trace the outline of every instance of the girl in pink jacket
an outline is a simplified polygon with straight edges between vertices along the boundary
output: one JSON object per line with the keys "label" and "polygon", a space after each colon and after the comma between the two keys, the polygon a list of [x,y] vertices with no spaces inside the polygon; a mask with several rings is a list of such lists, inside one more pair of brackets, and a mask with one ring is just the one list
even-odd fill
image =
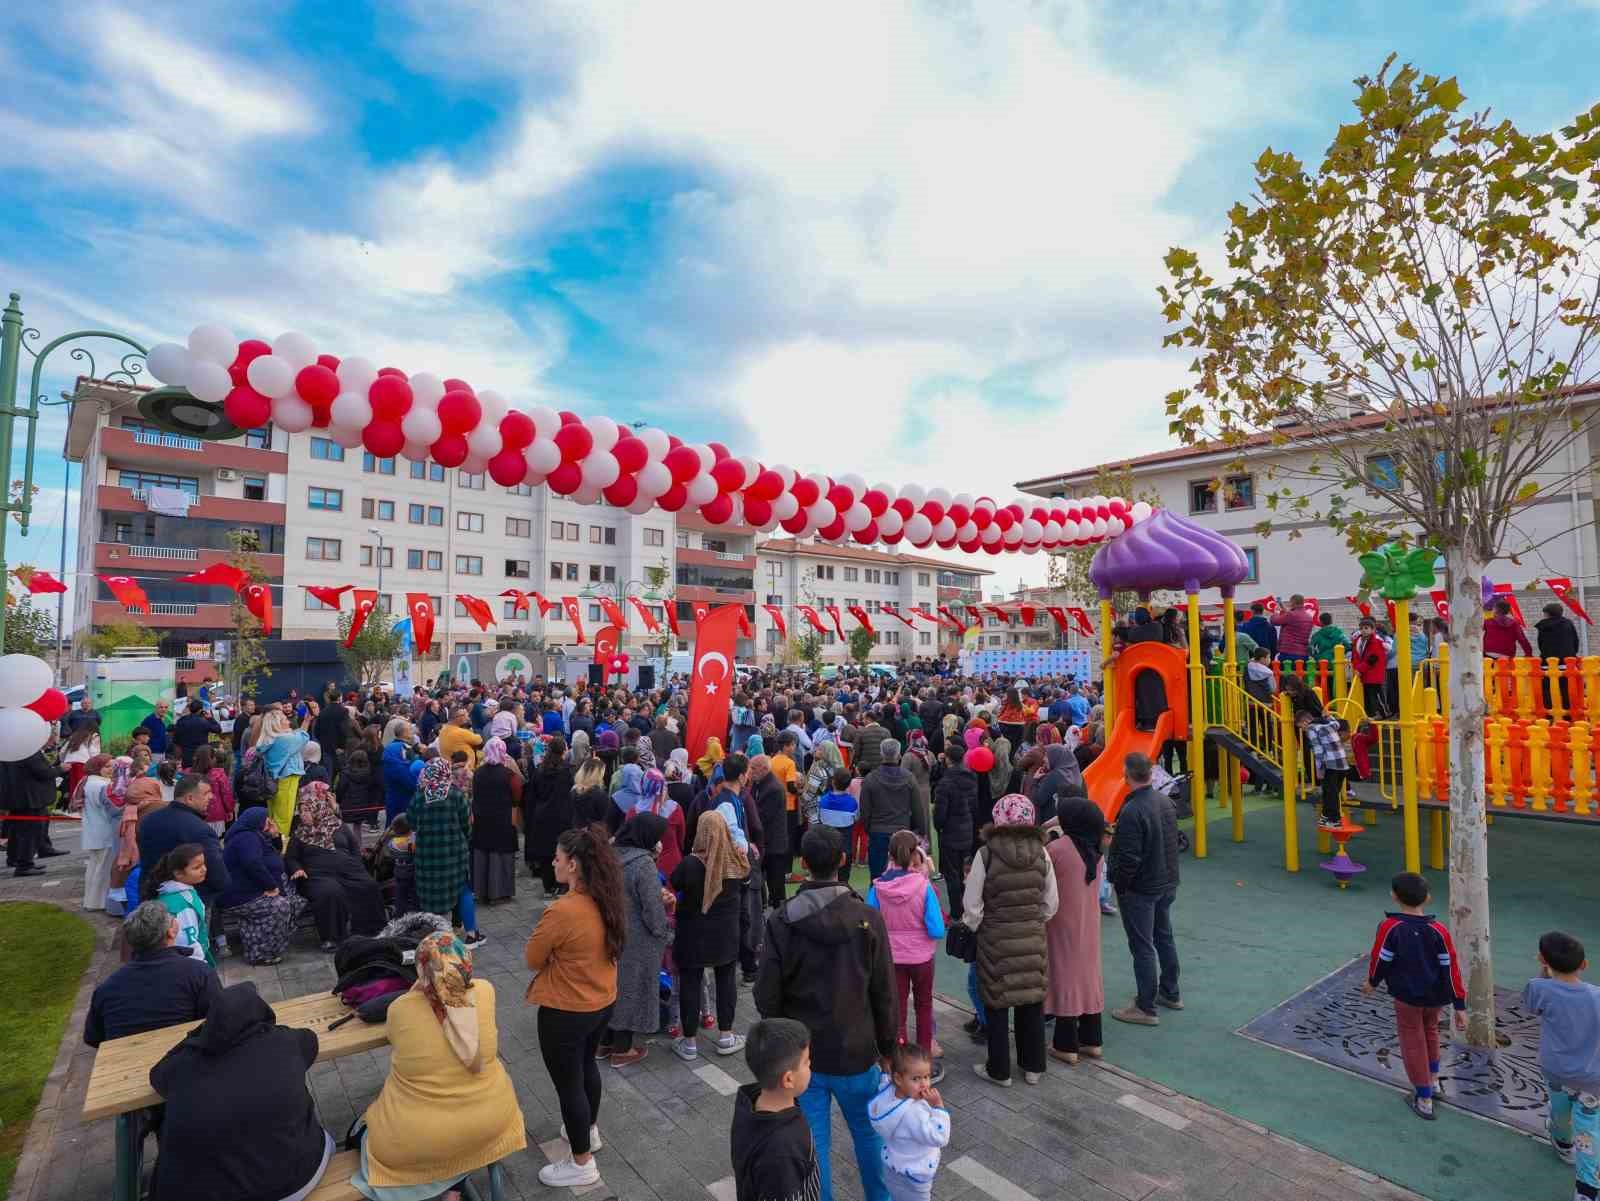
{"label": "girl in pink jacket", "polygon": [[927,861],[916,833],[904,829],[892,835],[889,846],[890,867],[872,884],[866,902],[881,911],[889,939],[896,980],[898,1028],[898,1041],[906,1042],[908,992],[914,996],[917,1041],[935,1057],[934,1080],[942,1076],[941,1050],[936,1043],[932,1010],[933,956],[946,931],[940,900],[927,875]]}

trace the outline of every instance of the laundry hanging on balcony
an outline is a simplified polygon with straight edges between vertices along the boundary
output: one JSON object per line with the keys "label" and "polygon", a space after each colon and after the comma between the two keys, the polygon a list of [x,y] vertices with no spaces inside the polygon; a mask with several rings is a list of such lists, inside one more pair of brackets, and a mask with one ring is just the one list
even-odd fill
{"label": "laundry hanging on balcony", "polygon": [[196,501],[196,496],[181,488],[155,486],[147,489],[145,495],[147,507],[152,512],[157,514],[178,517],[187,517],[189,509]]}

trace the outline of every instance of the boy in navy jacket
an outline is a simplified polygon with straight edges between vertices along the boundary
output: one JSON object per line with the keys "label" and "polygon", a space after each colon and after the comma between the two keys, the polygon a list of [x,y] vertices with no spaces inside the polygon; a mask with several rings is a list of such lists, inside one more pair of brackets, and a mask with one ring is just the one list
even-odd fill
{"label": "boy in navy jacket", "polygon": [[1440,1065],[1439,1010],[1447,1005],[1454,1008],[1456,1029],[1466,1029],[1466,998],[1453,941],[1446,927],[1423,909],[1431,895],[1422,875],[1404,871],[1391,879],[1392,894],[1401,912],[1389,912],[1379,925],[1369,959],[1368,979],[1362,990],[1371,993],[1385,981],[1393,1001],[1403,1064],[1414,1093],[1406,1099],[1409,1107],[1421,1118],[1434,1121],[1433,1099]]}

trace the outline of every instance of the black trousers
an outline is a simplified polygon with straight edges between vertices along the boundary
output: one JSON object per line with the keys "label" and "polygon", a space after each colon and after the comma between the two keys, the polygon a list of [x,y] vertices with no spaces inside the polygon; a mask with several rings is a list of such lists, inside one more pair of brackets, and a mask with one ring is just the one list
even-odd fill
{"label": "black trousers", "polygon": [[[679,1015],[684,1037],[694,1038],[698,1032],[703,993],[703,966],[681,969],[679,985]],[[716,1015],[719,1032],[733,1029],[737,999],[737,982],[735,978],[735,962],[714,967]]]}
{"label": "black trousers", "polygon": [[792,869],[793,853],[766,851],[762,861],[762,871],[766,892],[766,908],[771,908],[781,904],[787,899],[787,877]]}
{"label": "black trousers", "polygon": [[764,922],[761,915],[762,881],[752,878],[748,878],[741,882],[739,967],[744,975],[753,977],[758,972],[759,956],[764,936]]}
{"label": "black trousers", "polygon": [[972,856],[971,850],[946,847],[941,839],[939,854],[939,871],[943,875],[951,914],[954,920],[960,920],[963,909],[964,895],[964,875]]}
{"label": "black trousers", "polygon": [[14,868],[21,869],[33,866],[36,854],[39,848],[39,831],[45,824],[41,822],[28,820],[6,821],[8,835],[7,852],[7,864]]}
{"label": "black trousers", "polygon": [[1340,798],[1344,781],[1350,773],[1345,769],[1324,769],[1322,784],[1322,814],[1325,819],[1338,823],[1341,819]]}
{"label": "black trousers", "polygon": [[1043,1072],[1045,1068],[1045,1040],[1043,1002],[1019,1006],[1012,1010],[986,1006],[988,1046],[987,1071],[993,1079],[1009,1079],[1011,1074],[1010,1035],[1008,1015],[1015,1012],[1017,1064],[1026,1072]]}
{"label": "black trousers", "polygon": [[1386,686],[1382,684],[1363,683],[1363,701],[1368,717],[1377,720],[1389,717],[1392,711],[1389,706]]}
{"label": "black trousers", "polygon": [[1053,1045],[1055,1050],[1065,1053],[1076,1053],[1083,1047],[1098,1047],[1103,1046],[1102,1013],[1073,1016],[1057,1016],[1054,1024]]}
{"label": "black trousers", "polygon": [[542,1057],[556,1089],[564,1126],[574,1155],[587,1154],[590,1150],[590,1128],[596,1122],[602,1094],[602,1077],[595,1055],[610,1018],[613,1007],[591,1012],[575,1012],[540,1006],[537,1017],[537,1030]]}

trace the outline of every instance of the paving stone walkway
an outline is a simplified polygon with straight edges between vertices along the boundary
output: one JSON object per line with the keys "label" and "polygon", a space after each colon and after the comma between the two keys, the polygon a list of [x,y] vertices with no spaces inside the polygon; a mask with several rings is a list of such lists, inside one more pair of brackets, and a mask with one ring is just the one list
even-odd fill
{"label": "paving stone walkway", "polygon": [[[939,1201],[1405,1201],[1420,1195],[1118,1069],[1114,1061],[1068,1067],[1052,1061],[1040,1085],[1002,1090],[975,1079],[969,1065],[983,1056],[958,1028],[969,1014],[942,1001],[935,1009],[948,1055],[943,1094],[952,1111],[954,1132],[932,1195]],[[595,1201],[734,1201],[728,1141],[736,1087],[752,1079],[741,1054],[724,1058],[706,1053],[694,1066],[676,1059],[663,1035],[645,1060],[623,1070],[603,1068],[601,1183],[576,1192]],[[94,1054],[80,1042],[83,1018],[94,983],[116,968],[111,919],[91,915],[102,936],[25,1147],[10,1201],[86,1201],[111,1195],[113,1121],[84,1123],[79,1116]],[[556,1098],[538,1051],[534,1010],[522,1001],[528,974],[521,961],[521,947],[543,907],[538,884],[522,876],[514,902],[479,910],[489,942],[474,956],[477,973],[496,983],[501,1053],[514,1081],[528,1130],[528,1151],[507,1161],[508,1197],[545,1199],[567,1191],[543,1187],[536,1170],[563,1150]],[[387,1049],[315,1066],[309,1078],[324,1124],[339,1137],[377,1094],[387,1073]],[[254,980],[265,999],[278,1000],[328,988],[334,982],[331,961],[303,931],[280,966],[253,969],[234,957],[223,961],[224,983]],[[0,900],[41,899],[76,908],[82,889],[81,858],[51,858],[47,877],[20,880],[0,875]],[[833,1187],[840,1201],[859,1201],[861,1192],[847,1133],[835,1113]],[[736,1028],[744,1030],[757,1019],[748,990],[741,990]],[[58,846],[75,846],[74,833],[57,834]]]}

